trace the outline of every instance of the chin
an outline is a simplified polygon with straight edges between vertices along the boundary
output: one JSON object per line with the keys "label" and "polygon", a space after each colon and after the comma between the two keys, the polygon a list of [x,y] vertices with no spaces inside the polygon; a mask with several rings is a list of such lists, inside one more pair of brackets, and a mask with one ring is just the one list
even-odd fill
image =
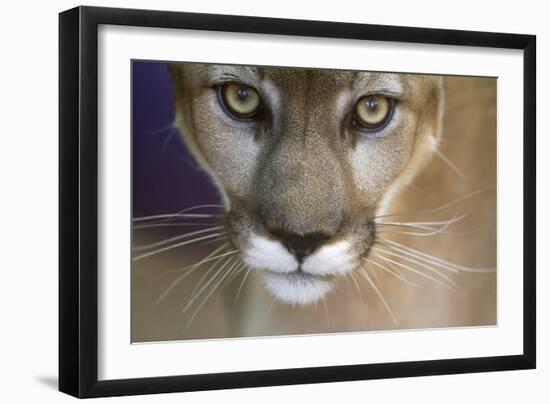
{"label": "chin", "polygon": [[314,252],[301,260],[297,260],[280,242],[257,235],[250,238],[246,248],[243,253],[243,260],[249,267],[262,273],[264,285],[274,298],[281,302],[293,305],[306,305],[314,303],[325,297],[332,289],[335,277],[344,276],[353,270],[357,261],[357,257],[352,251],[352,242],[343,240],[324,245]]}
{"label": "chin", "polygon": [[308,274],[300,271],[296,271],[291,273],[283,273],[265,272],[263,275],[263,280],[266,287],[274,298],[285,303],[295,305],[305,305],[317,302],[330,292],[332,285],[332,281],[330,277],[324,277]]}
{"label": "chin", "polygon": [[242,251],[242,258],[248,267],[261,273],[264,285],[271,295],[280,302],[295,305],[306,305],[314,303],[322,299],[332,290],[334,281],[338,276],[345,276],[355,268],[359,259],[351,241],[346,239],[342,239],[324,244],[308,255],[299,259],[288,250],[280,241],[255,233],[251,233]]}

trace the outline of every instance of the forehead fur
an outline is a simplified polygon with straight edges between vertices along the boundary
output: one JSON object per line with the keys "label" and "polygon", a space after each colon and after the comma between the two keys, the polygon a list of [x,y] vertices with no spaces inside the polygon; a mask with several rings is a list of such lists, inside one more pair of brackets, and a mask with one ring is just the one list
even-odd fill
{"label": "forehead fur", "polygon": [[221,77],[233,76],[247,84],[254,85],[266,80],[286,88],[291,84],[311,82],[324,87],[346,86],[353,89],[358,87],[362,89],[370,89],[378,91],[386,91],[398,94],[402,92],[404,87],[413,88],[433,84],[438,85],[441,80],[439,76],[426,75],[355,71],[324,69],[292,68],[206,64],[174,64],[173,68],[176,72],[181,71],[185,74],[186,78],[192,81],[204,81],[215,80]]}

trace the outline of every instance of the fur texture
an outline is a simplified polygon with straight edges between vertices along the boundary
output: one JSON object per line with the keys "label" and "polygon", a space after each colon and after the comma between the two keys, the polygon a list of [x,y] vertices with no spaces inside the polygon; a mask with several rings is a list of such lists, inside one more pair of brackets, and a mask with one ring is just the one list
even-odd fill
{"label": "fur texture", "polygon": [[[259,67],[189,64],[174,64],[172,68],[176,90],[177,125],[194,155],[218,186],[223,197],[227,212],[226,226],[232,243],[241,253],[244,260],[250,267],[265,274],[264,283],[275,297],[285,302],[305,304],[314,302],[329,292],[335,277],[348,274],[361,265],[376,238],[373,220],[389,202],[429,161],[440,135],[443,103],[442,79],[436,76]],[[370,94],[381,94],[395,100],[395,107],[389,123],[377,132],[366,132],[354,126],[353,115],[354,107],[361,98]],[[218,89],[226,83],[237,83],[254,88],[262,98],[262,114],[250,120],[235,119],[223,107]],[[320,234],[323,241],[303,257],[295,256],[282,234],[289,234],[292,239]]]}

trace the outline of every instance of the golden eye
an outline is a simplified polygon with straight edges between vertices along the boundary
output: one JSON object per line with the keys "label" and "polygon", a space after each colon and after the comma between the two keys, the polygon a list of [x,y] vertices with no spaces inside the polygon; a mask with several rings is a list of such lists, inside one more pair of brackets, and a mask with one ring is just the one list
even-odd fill
{"label": "golden eye", "polygon": [[394,103],[392,99],[382,95],[369,95],[360,99],[357,103],[355,109],[355,113],[357,124],[362,127],[368,129],[379,129],[387,123],[391,117]]}
{"label": "golden eye", "polygon": [[239,118],[250,118],[254,116],[260,107],[261,103],[260,97],[258,93],[254,88],[235,83],[230,83],[222,86],[222,100],[225,106],[229,111],[232,114]]}

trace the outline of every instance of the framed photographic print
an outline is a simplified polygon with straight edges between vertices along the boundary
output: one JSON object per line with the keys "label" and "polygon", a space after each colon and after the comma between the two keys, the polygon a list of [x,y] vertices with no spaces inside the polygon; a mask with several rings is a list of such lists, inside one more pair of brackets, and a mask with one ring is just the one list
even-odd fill
{"label": "framed photographic print", "polygon": [[535,36],[524,35],[156,11],[80,7],[60,13],[60,390],[78,398],[535,368]]}

